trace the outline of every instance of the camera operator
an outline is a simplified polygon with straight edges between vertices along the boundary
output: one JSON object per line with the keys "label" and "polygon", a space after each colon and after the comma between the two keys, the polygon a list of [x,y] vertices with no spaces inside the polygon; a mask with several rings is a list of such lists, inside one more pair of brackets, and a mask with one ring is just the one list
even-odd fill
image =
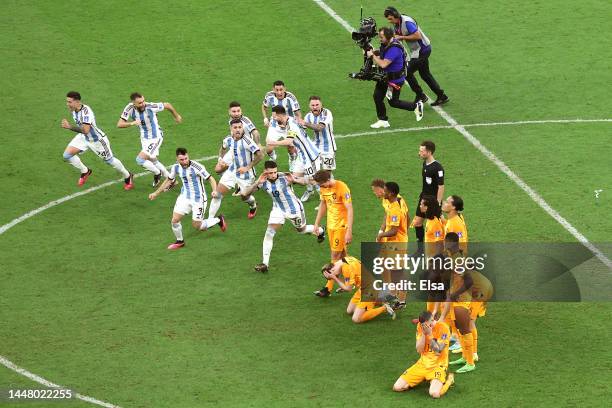
{"label": "camera operator", "polygon": [[416,95],[415,103],[418,99],[425,103],[428,99],[415,77],[414,73],[418,71],[421,77],[427,84],[432,91],[436,94],[437,98],[430,106],[437,106],[446,103],[449,99],[437,82],[429,70],[429,59],[432,50],[430,41],[413,18],[402,14],[395,7],[387,7],[384,12],[384,15],[390,23],[394,25],[396,39],[405,41],[408,49],[410,53],[407,68],[407,80],[412,90]]}
{"label": "camera operator", "polygon": [[390,126],[386,112],[384,101],[385,95],[389,100],[390,106],[401,109],[414,111],[416,116],[416,120],[419,121],[423,118],[423,104],[421,100],[414,102],[403,101],[399,99],[401,88],[406,79],[406,54],[404,49],[400,42],[394,38],[394,33],[392,29],[388,27],[383,27],[378,33],[381,45],[380,49],[376,51],[372,49],[366,51],[366,55],[374,60],[372,61],[384,70],[386,79],[385,80],[377,81],[373,96],[376,107],[378,121],[371,125],[372,128],[385,128]]}

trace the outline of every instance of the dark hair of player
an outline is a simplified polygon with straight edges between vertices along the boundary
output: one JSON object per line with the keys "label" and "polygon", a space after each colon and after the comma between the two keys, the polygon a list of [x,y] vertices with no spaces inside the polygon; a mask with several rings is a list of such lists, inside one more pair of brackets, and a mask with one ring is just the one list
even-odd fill
{"label": "dark hair of player", "polygon": [[81,96],[79,92],[73,91],[71,91],[67,93],[66,96],[75,100],[81,100]]}
{"label": "dark hair of player", "polygon": [[419,323],[424,323],[430,320],[432,316],[432,313],[426,310],[422,312],[421,312],[418,319],[419,321]]}
{"label": "dark hair of player", "polygon": [[130,96],[130,100],[133,101],[134,101],[138,98],[141,98],[142,96],[143,95],[138,92],[133,92]]}
{"label": "dark hair of player", "polygon": [[385,181],[382,179],[373,179],[371,183],[371,187],[375,187],[384,188],[385,186]]}
{"label": "dark hair of player", "polygon": [[313,179],[318,183],[324,183],[330,180],[331,178],[331,171],[327,170],[319,170],[314,174]]}
{"label": "dark hair of player", "polygon": [[401,17],[399,12],[396,8],[389,6],[384,11],[384,16],[387,17],[392,16],[396,18],[400,18]]}
{"label": "dark hair of player", "polygon": [[458,244],[459,242],[459,237],[457,233],[453,232],[450,232],[446,234],[445,238],[445,242]]}
{"label": "dark hair of player", "polygon": [[462,212],[464,208],[464,204],[463,200],[460,196],[454,195],[451,196],[453,206],[457,212]]}
{"label": "dark hair of player", "polygon": [[445,237],[444,241],[445,243],[445,249],[451,254],[461,253],[462,251],[459,245],[459,237],[457,233],[453,232],[449,232]]}
{"label": "dark hair of player", "polygon": [[279,114],[286,114],[286,110],[283,106],[279,105],[272,107],[272,112]]}
{"label": "dark hair of player", "polygon": [[331,273],[332,268],[333,270],[334,264],[332,263],[328,263],[324,265],[323,265],[321,269],[321,272],[324,277],[325,277],[324,273],[326,272]]}
{"label": "dark hair of player", "polygon": [[386,182],[385,184],[385,188],[395,196],[399,195],[400,189],[399,185],[395,182],[391,182]]}
{"label": "dark hair of player", "polygon": [[231,101],[229,104],[229,108],[235,107],[239,107],[242,105],[237,101]]}
{"label": "dark hair of player", "polygon": [[265,169],[277,168],[277,163],[275,161],[269,160],[267,161],[265,161],[264,166]]}
{"label": "dark hair of player", "polygon": [[394,30],[389,27],[384,27],[380,28],[379,32],[382,32],[385,38],[388,40],[392,39],[394,35]]}
{"label": "dark hair of player", "polygon": [[280,80],[278,80],[274,82],[273,85],[274,86],[285,86],[284,82]]}
{"label": "dark hair of player", "polygon": [[425,140],[419,145],[425,147],[425,149],[431,153],[432,154],[434,154],[436,147],[434,142],[427,140]]}
{"label": "dark hair of player", "polygon": [[319,100],[320,102],[321,98],[318,96],[314,95],[309,97],[309,101],[315,100]]}
{"label": "dark hair of player", "polygon": [[321,269],[321,272],[329,272],[333,269],[334,265],[333,263],[327,263],[323,265]]}
{"label": "dark hair of player", "polygon": [[426,215],[425,213],[425,218],[429,219],[433,219],[435,217],[440,217],[441,213],[441,208],[436,198],[430,195],[426,195],[421,198],[424,201],[427,208]]}
{"label": "dark hair of player", "polygon": [[237,119],[232,119],[230,122],[230,126],[236,124],[242,124],[242,123],[241,119],[235,118]]}
{"label": "dark hair of player", "polygon": [[182,155],[186,155],[188,153],[187,149],[182,147],[178,147],[176,150],[176,156]]}

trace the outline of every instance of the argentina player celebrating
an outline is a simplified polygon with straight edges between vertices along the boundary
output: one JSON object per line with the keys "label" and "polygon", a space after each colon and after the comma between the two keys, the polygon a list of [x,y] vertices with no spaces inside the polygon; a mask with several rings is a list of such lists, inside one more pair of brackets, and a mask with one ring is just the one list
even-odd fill
{"label": "argentina player celebrating", "polygon": [[[266,140],[272,139],[276,140],[279,136],[278,129],[274,120],[270,120],[269,115],[268,108],[273,108],[277,106],[282,106],[290,117],[301,120],[301,114],[299,102],[294,94],[286,90],[284,82],[280,80],[278,80],[273,83],[273,89],[265,94],[261,108],[263,118],[264,126],[268,128]],[[276,154],[272,147],[265,150],[272,159],[272,160],[276,160]],[[289,148],[289,154],[290,160],[295,157],[293,149]]]}
{"label": "argentina player celebrating", "polygon": [[[280,131],[278,140],[267,140],[268,146],[274,147],[277,146],[283,146],[294,147],[297,152],[297,160],[291,172],[298,177],[304,176],[307,184],[313,184],[312,176],[320,169],[320,151],[308,137],[305,132],[294,119],[288,116],[284,107],[280,106],[276,106],[272,109],[273,113],[273,120],[279,128]],[[284,132],[286,138],[281,137]]]}
{"label": "argentina player celebrating", "polygon": [[163,132],[158,122],[157,113],[167,109],[173,116],[176,123],[182,123],[182,116],[177,112],[171,104],[162,102],[154,103],[146,102],[144,97],[139,92],[135,92],[130,95],[131,102],[125,107],[117,124],[118,128],[125,128],[138,125],[140,132],[142,150],[136,158],[136,162],[144,168],[150,171],[154,176],[153,187],[157,186],[161,180],[161,176],[168,177],[168,172],[165,167],[158,159],[159,151],[163,141]]}
{"label": "argentina player celebrating", "polygon": [[[232,119],[230,123],[231,134],[224,139],[219,155],[219,160],[215,168],[216,173],[224,172],[216,189],[216,194],[212,201],[209,213],[209,217],[214,217],[219,209],[224,195],[230,190],[234,188],[245,191],[256,181],[255,166],[263,158],[263,154],[260,148],[249,136],[245,135],[243,124],[240,119]],[[242,195],[242,200],[249,205],[248,219],[252,219],[255,215],[257,210],[257,204],[253,195]]]}
{"label": "argentina player celebrating", "polygon": [[204,186],[204,180],[210,183],[212,191],[211,196],[214,198],[217,194],[215,191],[217,184],[215,180],[207,171],[204,165],[190,159],[186,149],[179,147],[176,151],[177,164],[172,166],[168,177],[155,192],[149,195],[149,199],[153,200],[159,196],[162,192],[168,191],[170,187],[174,184],[177,176],[181,179],[183,185],[174,207],[171,223],[172,230],[177,240],[168,246],[168,249],[175,250],[185,246],[182,229],[181,219],[187,214],[192,213],[192,224],[194,228],[204,231],[218,223],[224,233],[226,229],[226,224],[223,215],[219,215],[219,217],[211,217],[204,219],[207,203],[207,195]]}
{"label": "argentina player celebrating", "polygon": [[79,170],[81,174],[77,185],[83,186],[93,171],[85,166],[77,155],[88,150],[92,151],[108,164],[117,170],[124,178],[124,189],[129,190],[133,188],[133,176],[124,166],[120,160],[113,155],[109,141],[105,133],[97,126],[93,110],[88,105],[82,104],[80,92],[72,91],[67,93],[66,98],[66,103],[68,108],[71,112],[76,125],[71,125],[66,119],[62,119],[61,127],[77,133],[77,134],[68,145],[65,150],[63,156],[66,161]]}
{"label": "argentina player celebrating", "polygon": [[319,150],[321,154],[321,169],[326,170],[336,170],[335,153],[337,149],[334,136],[333,123],[333,116],[331,110],[323,107],[320,97],[316,96],[310,96],[310,110],[305,116],[304,120],[298,120],[300,126],[308,127],[314,131],[314,139],[315,145]]}
{"label": "argentina player celebrating", "polygon": [[260,176],[255,184],[242,192],[245,195],[252,195],[257,189],[261,189],[268,193],[272,199],[273,203],[268,222],[268,226],[263,241],[263,262],[255,266],[255,270],[259,272],[268,272],[269,261],[273,245],[274,235],[288,219],[300,234],[311,234],[316,232],[318,242],[320,243],[325,240],[325,229],[319,226],[317,232],[313,225],[306,225],[306,217],[303,205],[296,196],[292,188],[293,183],[303,184],[304,180],[282,172],[278,172],[277,165],[274,161],[265,161],[264,166],[265,170]]}
{"label": "argentina player celebrating", "polygon": [[[334,136],[333,125],[333,117],[332,112],[328,109],[323,107],[320,97],[316,96],[310,96],[309,101],[310,110],[305,116],[304,120],[298,120],[299,125],[314,130],[314,141],[315,145],[320,152],[321,170],[336,170],[335,153],[337,149]],[[314,192],[313,185],[308,185],[307,189],[301,197],[301,202],[306,202]]]}

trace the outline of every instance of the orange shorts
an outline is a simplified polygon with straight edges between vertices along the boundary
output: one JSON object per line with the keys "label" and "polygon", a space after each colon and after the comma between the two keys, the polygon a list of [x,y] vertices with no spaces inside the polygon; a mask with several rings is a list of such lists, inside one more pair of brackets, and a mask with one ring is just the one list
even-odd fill
{"label": "orange shorts", "polygon": [[470,306],[471,302],[467,301],[463,301],[459,302],[452,302],[450,308],[449,315],[451,319],[452,320],[456,320],[455,317],[454,308],[457,307],[461,307],[466,309],[470,312]]}
{"label": "orange shorts", "polygon": [[487,302],[473,301],[471,302],[470,303],[470,316],[472,320],[476,320],[477,317],[482,317],[486,315],[486,308]]}
{"label": "orange shorts", "polygon": [[346,229],[343,228],[339,229],[329,229],[327,232],[331,251],[336,252],[341,252],[346,249],[345,237],[346,235]]}
{"label": "orange shorts", "polygon": [[361,299],[361,289],[358,289],[353,295],[351,299],[350,303],[356,304],[356,307],[361,309],[370,310],[376,307],[376,302],[362,302]]}
{"label": "orange shorts", "polygon": [[412,388],[419,384],[423,381],[430,381],[436,379],[443,383],[446,381],[447,371],[447,367],[443,366],[444,365],[437,366],[432,369],[427,369],[419,361],[406,370],[400,377]]}

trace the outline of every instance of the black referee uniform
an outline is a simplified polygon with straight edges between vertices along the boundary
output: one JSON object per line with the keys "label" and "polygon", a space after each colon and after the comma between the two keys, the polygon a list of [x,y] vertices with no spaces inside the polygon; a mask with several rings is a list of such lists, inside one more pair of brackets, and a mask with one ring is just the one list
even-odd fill
{"label": "black referee uniform", "polygon": [[[439,186],[444,185],[444,167],[437,161],[435,160],[427,165],[424,161],[423,163],[422,180],[422,190],[420,194],[416,209],[416,216],[425,218],[425,214],[420,211],[420,203],[423,196],[429,195],[437,198]],[[422,242],[422,238],[418,240]]]}

